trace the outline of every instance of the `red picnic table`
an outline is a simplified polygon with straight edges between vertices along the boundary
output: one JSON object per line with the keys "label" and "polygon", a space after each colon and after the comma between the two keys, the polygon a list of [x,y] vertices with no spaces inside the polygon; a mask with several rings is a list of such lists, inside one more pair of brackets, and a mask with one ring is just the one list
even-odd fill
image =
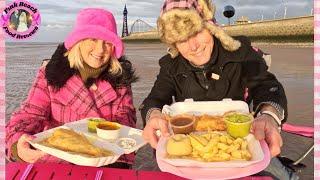
{"label": "red picnic table", "polygon": [[[6,165],[6,179],[9,180],[66,180],[64,179],[73,180],[99,180],[96,177],[98,171],[102,172],[101,180],[119,180],[123,179],[150,180],[183,180],[186,179],[169,173],[154,171],[141,171],[126,169],[120,169],[99,167],[93,167],[81,166],[69,164],[47,163],[46,164],[42,163],[29,164],[25,163],[18,163],[12,162],[7,164]],[[272,177],[258,176],[251,176],[249,177],[241,178],[241,180],[272,180]],[[30,171],[27,176],[23,176],[30,167],[32,167]]]}

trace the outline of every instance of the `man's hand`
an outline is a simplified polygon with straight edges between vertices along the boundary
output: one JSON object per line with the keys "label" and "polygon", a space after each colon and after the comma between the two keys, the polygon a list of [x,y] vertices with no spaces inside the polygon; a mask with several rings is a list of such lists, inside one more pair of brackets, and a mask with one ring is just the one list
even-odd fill
{"label": "man's hand", "polygon": [[264,114],[262,114],[262,115],[258,117],[253,121],[252,130],[254,135],[257,140],[261,140],[265,139],[268,144],[272,158],[280,154],[283,143],[281,136],[278,130],[278,126],[271,116]]}
{"label": "man's hand", "polygon": [[17,145],[17,152],[19,157],[24,161],[29,163],[33,163],[35,162],[46,155],[46,153],[42,152],[43,151],[31,149],[30,145],[28,141],[34,139],[34,137],[26,134],[23,134],[19,139]]}
{"label": "man's hand", "polygon": [[153,110],[150,115],[150,117],[148,123],[147,122],[146,126],[143,131],[143,138],[154,148],[156,148],[158,141],[158,136],[156,135],[156,131],[159,130],[160,130],[162,136],[166,137],[170,135],[169,132],[168,125],[168,121],[166,120],[164,115],[158,110]]}

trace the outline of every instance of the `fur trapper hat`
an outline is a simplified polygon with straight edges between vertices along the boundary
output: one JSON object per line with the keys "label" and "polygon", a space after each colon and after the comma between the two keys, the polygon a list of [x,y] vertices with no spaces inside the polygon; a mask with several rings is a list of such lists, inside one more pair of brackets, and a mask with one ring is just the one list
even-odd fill
{"label": "fur trapper hat", "polygon": [[176,57],[179,53],[175,46],[176,42],[184,41],[199,32],[204,28],[208,29],[211,33],[214,36],[220,40],[222,45],[226,50],[230,51],[234,51],[238,49],[241,45],[239,41],[235,40],[230,36],[220,27],[213,22],[215,12],[215,8],[211,1],[212,0],[165,0],[164,4],[162,8],[160,16],[157,21],[157,23],[160,39],[169,46],[168,52],[172,58]]}

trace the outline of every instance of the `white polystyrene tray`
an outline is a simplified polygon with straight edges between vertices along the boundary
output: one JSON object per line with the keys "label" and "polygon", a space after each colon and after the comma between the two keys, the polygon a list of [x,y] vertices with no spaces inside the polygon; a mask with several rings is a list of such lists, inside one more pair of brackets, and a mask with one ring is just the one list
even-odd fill
{"label": "white polystyrene tray", "polygon": [[122,149],[117,146],[108,142],[99,140],[100,139],[91,139],[90,137],[86,137],[92,142],[92,144],[96,146],[113,152],[114,154],[113,156],[103,157],[88,157],[68,152],[54,148],[39,144],[39,142],[51,136],[54,130],[58,129],[59,128],[63,128],[70,129],[70,128],[65,126],[61,126],[36,134],[36,138],[29,142],[32,146],[48,154],[55,156],[59,158],[77,165],[90,166],[98,167],[103,166],[114,163],[124,152]]}
{"label": "white polystyrene tray", "polygon": [[192,99],[188,99],[184,102],[177,102],[170,105],[171,106],[167,105],[163,106],[162,112],[164,113],[172,116],[185,113],[188,114],[200,115],[205,113],[211,115],[223,115],[225,112],[230,111],[235,111],[244,113],[248,113],[249,109],[247,103],[243,101],[233,101],[230,99],[225,99],[221,101],[193,101]]}
{"label": "white polystyrene tray", "polygon": [[[129,149],[124,149],[120,147],[124,152],[125,154],[129,154],[136,151],[137,150],[146,144],[142,136],[142,130],[133,128],[123,125],[122,125],[120,130],[120,134],[119,138],[131,138],[135,140],[136,141],[136,145],[133,147]],[[87,118],[82,120],[71,122],[72,123],[67,123],[63,126],[65,126],[69,127],[78,132],[80,132],[94,139],[99,139],[105,141],[107,141],[112,144],[116,145],[115,140],[106,140],[99,137],[98,137],[96,133],[92,133],[88,131],[88,127],[87,125],[88,119],[93,119],[91,118]]]}
{"label": "white polystyrene tray", "polygon": [[[224,99],[221,101],[193,101],[192,99],[188,99],[183,102],[177,102],[170,105],[166,105],[163,107],[162,112],[171,116],[182,114],[200,115],[204,114],[215,115],[222,115],[226,112],[233,111],[245,113],[249,113],[249,109],[247,103],[243,101],[233,101],[230,99]],[[166,158],[166,143],[168,139],[161,137],[158,144],[157,149],[160,153],[160,159],[166,162],[175,166],[201,167],[244,167],[263,160],[264,155],[260,143],[252,135],[247,136],[249,150],[252,154],[253,158],[249,161],[237,161],[215,162],[203,162],[194,160],[182,159],[170,159]]]}
{"label": "white polystyrene tray", "polygon": [[251,165],[258,162],[262,161],[264,157],[263,151],[260,145],[259,141],[256,140],[252,134],[250,134],[245,138],[248,142],[248,148],[253,158],[249,161],[243,160],[233,160],[221,162],[206,162],[189,159],[177,159],[167,158],[166,146],[168,138],[161,138],[157,146],[157,151],[160,151],[156,154],[160,155],[158,158],[170,164],[176,166],[195,167],[199,167],[220,168],[226,168],[239,167],[243,167]]}

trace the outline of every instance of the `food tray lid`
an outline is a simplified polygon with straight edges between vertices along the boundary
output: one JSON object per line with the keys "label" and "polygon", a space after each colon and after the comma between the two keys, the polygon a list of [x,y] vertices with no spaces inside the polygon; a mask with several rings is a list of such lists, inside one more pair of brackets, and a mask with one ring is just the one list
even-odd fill
{"label": "food tray lid", "polygon": [[247,103],[243,101],[234,101],[231,99],[224,99],[221,101],[193,101],[193,99],[187,99],[183,102],[177,102],[170,105],[164,105],[162,111],[164,113],[173,116],[186,113],[187,114],[200,115],[204,113],[211,115],[223,115],[225,112],[230,111],[235,111],[245,113],[249,113],[249,109]]}

